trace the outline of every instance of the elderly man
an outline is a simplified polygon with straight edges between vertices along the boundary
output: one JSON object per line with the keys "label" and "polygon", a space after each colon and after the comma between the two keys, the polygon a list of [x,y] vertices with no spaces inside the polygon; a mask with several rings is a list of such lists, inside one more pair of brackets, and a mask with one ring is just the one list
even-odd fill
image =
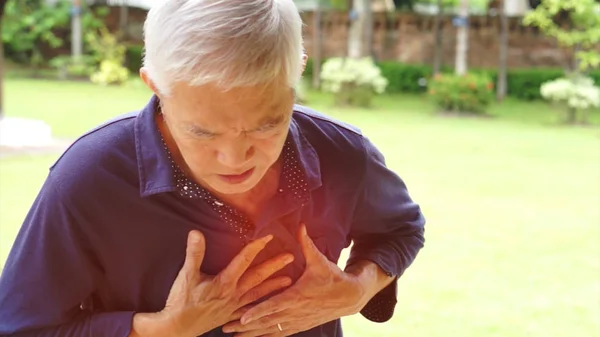
{"label": "elderly man", "polygon": [[[141,77],[154,94],[145,108],[103,124],[78,139],[53,166],[20,231],[0,279],[0,335],[23,336],[274,336],[342,337],[340,318],[358,313],[375,322],[390,320],[396,303],[396,283],[423,246],[424,219],[418,205],[412,201],[402,180],[385,166],[382,154],[355,128],[295,104],[294,88],[303,71],[301,19],[292,0],[170,0],[150,10],[145,25],[145,57]],[[354,243],[345,271],[336,266],[342,250]]]}

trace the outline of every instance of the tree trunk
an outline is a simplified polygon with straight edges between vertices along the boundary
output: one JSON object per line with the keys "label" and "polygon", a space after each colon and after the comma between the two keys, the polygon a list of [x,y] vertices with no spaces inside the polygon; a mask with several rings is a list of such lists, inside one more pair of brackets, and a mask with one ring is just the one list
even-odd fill
{"label": "tree trunk", "polygon": [[364,41],[363,56],[374,57],[373,46],[373,14],[371,0],[363,0],[364,20],[363,26],[364,32]]}
{"label": "tree trunk", "polygon": [[464,75],[467,71],[468,43],[468,27],[469,5],[469,0],[460,0],[459,14],[457,20],[457,35],[456,48],[455,71],[456,75]]}
{"label": "tree trunk", "polygon": [[351,21],[348,39],[348,56],[351,58],[359,58],[364,55],[363,46],[363,37],[365,21],[365,12],[364,8],[365,0],[353,0],[353,7],[350,12]]}
{"label": "tree trunk", "polygon": [[565,120],[565,124],[573,125],[577,123],[577,109],[571,107],[567,107],[567,112]]}
{"label": "tree trunk", "polygon": [[128,24],[129,10],[129,6],[125,4],[122,4],[120,8],[119,19],[119,29],[121,33],[121,38],[125,40],[128,38],[128,28],[127,30]]}
{"label": "tree trunk", "polygon": [[73,0],[72,8],[73,12],[71,26],[72,24],[72,40],[71,44],[72,52],[72,56],[74,59],[78,59],[82,56],[83,42],[82,36],[81,13],[81,0]]}
{"label": "tree trunk", "polygon": [[314,45],[313,52],[313,63],[312,84],[313,88],[320,88],[320,77],[322,58],[322,35],[323,37],[322,28],[322,13],[320,1],[317,3],[317,7],[314,14],[314,21],[313,28],[314,26],[313,37]]}
{"label": "tree trunk", "polygon": [[500,23],[501,32],[500,30],[499,53],[499,63],[497,85],[497,90],[496,95],[498,101],[502,101],[505,97],[507,93],[507,66],[508,44],[508,18],[506,14],[506,0],[502,0],[499,7]]}
{"label": "tree trunk", "polygon": [[438,10],[435,17],[434,24],[435,38],[434,51],[433,74],[437,74],[441,71],[443,51],[443,31],[441,26],[441,22],[443,15],[443,0],[437,0],[437,4]]}
{"label": "tree trunk", "polygon": [[[1,38],[0,39],[0,120],[4,117],[3,104],[3,88],[4,68],[4,59],[3,44]],[[8,0],[0,0],[0,37],[2,37],[2,23],[4,11],[7,1]]]}

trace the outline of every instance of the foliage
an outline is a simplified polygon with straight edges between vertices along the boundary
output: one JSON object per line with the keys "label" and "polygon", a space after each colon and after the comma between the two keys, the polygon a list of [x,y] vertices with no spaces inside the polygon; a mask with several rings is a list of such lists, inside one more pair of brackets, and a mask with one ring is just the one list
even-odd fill
{"label": "foliage", "polygon": [[321,77],[323,90],[329,92],[334,93],[338,104],[342,105],[369,106],[374,95],[384,93],[388,83],[387,79],[381,75],[381,71],[370,57],[357,59],[353,58],[332,58],[324,62],[320,76]]}
{"label": "foliage", "polygon": [[[376,64],[381,70],[382,75],[388,80],[388,84],[386,88],[386,93],[419,93],[426,92],[427,88],[426,84],[431,78],[433,72],[431,66],[425,65],[408,64],[392,61],[383,61]],[[510,69],[507,74],[508,92],[508,96],[517,99],[526,101],[539,100],[543,99],[539,91],[540,86],[544,83],[564,76],[564,70],[560,68],[528,68],[526,69]],[[497,83],[497,69],[472,69],[469,71],[474,74],[485,74],[491,78],[493,83]],[[306,69],[304,73],[304,77],[311,78],[313,70],[313,60],[309,58]],[[600,83],[600,70],[593,70],[588,72],[588,76],[594,79],[595,83]],[[453,68],[446,67],[441,69],[443,73],[453,73]]]}
{"label": "foliage", "polygon": [[[523,24],[538,27],[544,34],[556,39],[561,46],[575,49],[577,46],[576,56],[579,61],[580,70],[586,70],[592,68],[600,67],[600,54],[597,49],[597,45],[600,44],[600,4],[595,0],[544,0],[536,9],[528,13],[524,19]],[[567,16],[570,24],[566,27],[560,24],[558,19],[562,16]]]}
{"label": "foliage", "polygon": [[140,45],[130,45],[126,47],[126,59],[125,64],[129,71],[133,73],[138,73],[143,63],[143,52],[144,48]]}
{"label": "foliage", "polygon": [[68,2],[64,1],[59,2],[55,5],[49,5],[46,1],[38,0],[19,0],[17,1],[8,1],[6,5],[4,15],[2,19],[2,41],[6,46],[7,50],[21,55],[31,65],[38,66],[44,61],[42,54],[41,47],[45,44],[52,48],[57,48],[63,45],[64,41],[54,33],[56,28],[65,26],[68,24],[70,16],[69,11],[70,6]]}
{"label": "foliage", "polygon": [[[5,49],[9,57],[34,66],[39,66],[46,61],[43,52],[44,47],[55,49],[63,46],[65,41],[62,37],[70,30],[71,8],[71,1],[62,0],[52,4],[43,0],[30,0],[14,1],[7,2],[3,19],[2,41],[5,45]],[[103,19],[109,12],[108,7],[99,7],[94,11],[87,7],[83,7],[81,15],[82,30],[96,29],[103,25]],[[81,62],[72,62],[65,60],[65,57],[60,57],[49,65],[63,69],[65,64],[70,64],[78,68]]]}
{"label": "foliage", "polygon": [[[469,7],[471,10],[480,11],[478,12],[487,11],[488,6],[491,0],[469,0]],[[442,0],[442,6],[449,8],[458,8],[460,4],[460,0]],[[413,0],[417,4],[422,4],[437,5],[438,0]]]}
{"label": "foliage", "polygon": [[63,80],[75,77],[76,78],[86,78],[90,76],[93,72],[95,67],[95,60],[93,56],[87,55],[82,55],[79,59],[74,58],[70,55],[62,55],[54,58],[50,60],[49,65],[54,68],[58,70],[58,78]]}
{"label": "foliage", "polygon": [[94,83],[102,85],[119,84],[126,82],[129,77],[129,70],[124,66],[126,51],[126,47],[120,43],[118,37],[110,32],[105,26],[86,34],[86,40],[94,57],[99,65],[95,72],[91,75],[90,79]]}
{"label": "foliage", "polygon": [[579,114],[579,120],[583,123],[587,123],[587,110],[594,108],[600,108],[600,87],[594,85],[594,80],[588,77],[582,76],[573,76],[569,77],[565,77],[544,83],[541,87],[540,91],[542,96],[546,99],[552,102],[567,106],[570,112],[567,115],[565,122],[570,123],[575,123]]}
{"label": "foliage", "polygon": [[431,77],[433,72],[431,66],[406,64],[390,61],[385,61],[383,62],[379,62],[378,64],[384,77],[388,80],[388,86],[386,91],[392,93],[421,93],[426,91],[426,80]]}
{"label": "foliage", "polygon": [[447,74],[437,74],[433,79],[429,85],[429,94],[440,109],[445,112],[484,114],[494,98],[492,78],[484,74],[467,74],[463,75]]}

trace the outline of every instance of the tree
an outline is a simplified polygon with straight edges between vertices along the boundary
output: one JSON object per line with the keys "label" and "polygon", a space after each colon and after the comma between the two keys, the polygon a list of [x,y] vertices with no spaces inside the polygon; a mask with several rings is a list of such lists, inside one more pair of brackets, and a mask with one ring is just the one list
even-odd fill
{"label": "tree", "polygon": [[[535,9],[527,14],[524,19],[524,24],[539,28],[542,33],[555,39],[561,47],[566,48],[572,52],[574,61],[564,78],[544,84],[541,89],[542,95],[547,99],[567,102],[567,113],[564,122],[568,124],[576,124],[578,115],[581,114],[581,123],[587,124],[587,111],[589,107],[595,104],[600,91],[594,85],[593,81],[584,75],[587,71],[600,66],[600,53],[597,48],[600,43],[600,4],[595,0],[545,0],[540,2]],[[564,92],[569,94],[563,98]]]}
{"label": "tree", "polygon": [[[524,19],[523,24],[537,27],[546,35],[555,38],[560,45],[571,50],[574,54],[577,65],[573,70],[575,72],[585,71],[600,66],[600,54],[596,48],[600,42],[600,4],[595,0],[544,0],[537,6],[535,10],[529,12]],[[568,25],[562,25],[559,18],[567,19]]]}
{"label": "tree", "polygon": [[363,0],[353,0],[353,4],[350,13],[351,22],[348,37],[348,57],[353,58],[359,58],[364,56],[363,38],[366,24],[366,14],[365,7],[370,5],[369,1]]}
{"label": "tree", "polygon": [[[0,40],[0,121],[3,117],[3,81],[4,73],[3,69],[4,65],[4,57],[3,44],[1,38]],[[0,0],[0,36],[2,36],[3,17],[5,8],[7,1],[8,0]]]}
{"label": "tree", "polygon": [[460,0],[459,13],[458,17],[456,18],[457,28],[456,54],[455,65],[455,73],[458,75],[462,75],[467,73],[468,43],[468,28],[469,6],[469,0]]}
{"label": "tree", "polygon": [[434,45],[434,52],[433,75],[438,74],[441,70],[442,63],[443,45],[443,30],[441,24],[443,13],[443,0],[437,0],[437,11],[435,16],[434,25],[435,42]]}
{"label": "tree", "polygon": [[499,3],[498,8],[500,23],[499,55],[498,77],[497,81],[496,90],[496,99],[499,101],[503,100],[507,93],[507,69],[508,47],[508,17],[506,14],[506,0],[500,0]]}
{"label": "tree", "polygon": [[44,61],[41,50],[42,44],[46,44],[53,48],[58,48],[63,44],[63,40],[58,37],[54,34],[54,28],[63,27],[68,23],[69,17],[69,7],[68,3],[61,1],[56,6],[52,6],[41,0],[13,0],[11,1],[5,1],[4,16],[2,20],[2,41],[11,47],[14,52],[20,53],[31,66],[38,67]]}

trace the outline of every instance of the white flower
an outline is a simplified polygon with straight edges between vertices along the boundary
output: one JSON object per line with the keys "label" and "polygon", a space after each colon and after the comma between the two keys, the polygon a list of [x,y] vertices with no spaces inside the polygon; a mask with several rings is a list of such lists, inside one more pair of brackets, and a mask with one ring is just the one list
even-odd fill
{"label": "white flower", "polygon": [[330,92],[337,93],[346,85],[351,85],[363,87],[369,87],[375,92],[379,94],[384,93],[389,81],[382,76],[380,70],[369,57],[360,59],[348,58],[332,58],[327,60],[323,65],[322,70],[320,75],[322,82],[323,89]]}
{"label": "white flower", "polygon": [[580,110],[600,107],[600,87],[595,86],[593,80],[587,77],[581,77],[572,79],[565,78],[561,78],[551,81],[545,83],[541,86],[540,91],[542,97],[548,100],[556,102],[565,102],[569,107]]}

